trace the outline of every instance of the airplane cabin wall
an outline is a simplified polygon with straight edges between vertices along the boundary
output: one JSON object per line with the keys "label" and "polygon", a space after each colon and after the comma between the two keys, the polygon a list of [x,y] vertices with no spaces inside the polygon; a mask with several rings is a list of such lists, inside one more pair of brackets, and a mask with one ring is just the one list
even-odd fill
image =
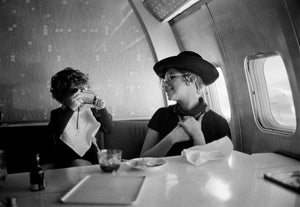
{"label": "airplane cabin wall", "polygon": [[[281,55],[286,67],[290,82],[294,100],[296,116],[300,118],[300,87],[298,83],[300,82],[300,66],[299,39],[300,29],[299,12],[300,10],[299,1],[295,0],[282,0],[278,1],[268,0],[213,0],[201,6],[194,5],[190,10],[196,9],[204,13],[196,22],[191,23],[190,28],[192,31],[194,25],[199,27],[198,24],[205,24],[203,34],[199,34],[200,40],[188,48],[196,48],[201,51],[201,55],[216,65],[221,65],[225,77],[229,95],[231,108],[231,118],[230,125],[235,143],[235,148],[249,154],[261,152],[270,152],[278,150],[285,150],[290,152],[299,153],[300,136],[299,125],[300,119],[297,117],[297,128],[293,135],[289,136],[263,132],[258,127],[253,114],[245,72],[245,58],[250,55],[262,52],[275,52]],[[156,29],[162,25],[172,26],[176,27],[176,19],[181,20],[190,14],[186,12],[169,21],[172,24],[160,23],[152,17],[148,19],[142,19],[145,25],[150,21],[156,21],[157,27],[152,23],[153,28],[148,27],[148,32],[152,43],[154,43],[154,52],[158,54],[174,43],[169,42],[168,38],[152,34],[151,30]],[[182,44],[180,34],[175,34],[180,49],[186,49],[186,45]],[[141,9],[137,9],[139,13],[148,12]],[[157,44],[166,40],[167,44]],[[165,54],[157,59],[160,59],[169,55]],[[201,39],[201,35],[209,35],[209,37],[205,36]],[[137,6],[138,0],[133,0]],[[171,48],[168,53],[173,53]],[[174,54],[179,53],[175,49]]]}
{"label": "airplane cabin wall", "polygon": [[177,44],[174,36],[170,27],[167,23],[161,23],[150,14],[143,5],[141,1],[139,0],[129,0],[130,3],[138,15],[141,24],[145,30],[144,32],[148,34],[150,39],[148,44],[151,44],[152,48],[157,60],[160,60],[166,57],[176,55],[180,52],[179,48]]}
{"label": "airplane cabin wall", "polygon": [[[249,55],[261,52],[268,52],[273,51],[279,53],[282,57],[284,61],[290,81],[294,99],[296,114],[299,118],[299,87],[298,83],[300,78],[297,68],[299,68],[299,38],[295,32],[293,23],[290,16],[297,13],[290,13],[285,1],[259,0],[254,0],[250,1],[244,0],[216,0],[209,2],[208,5],[220,36],[220,39],[224,49],[224,53],[226,68],[230,74],[231,81],[226,82],[236,90],[229,92],[236,103],[235,108],[232,108],[233,117],[237,117],[233,113],[237,113],[240,120],[242,146],[242,150],[247,153],[267,152],[279,150],[285,150],[291,152],[300,153],[299,147],[300,141],[298,137],[300,132],[298,127],[293,135],[289,137],[272,133],[262,132],[257,126],[253,113],[245,74],[244,63],[245,58]],[[290,1],[295,5],[300,5],[295,1]]]}

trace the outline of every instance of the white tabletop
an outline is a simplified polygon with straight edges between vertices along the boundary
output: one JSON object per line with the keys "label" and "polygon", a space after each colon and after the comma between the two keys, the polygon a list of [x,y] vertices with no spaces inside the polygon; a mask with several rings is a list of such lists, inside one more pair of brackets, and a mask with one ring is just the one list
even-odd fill
{"label": "white tabletop", "polygon": [[[300,206],[300,195],[268,181],[263,178],[264,173],[272,171],[283,170],[300,170],[300,162],[274,153],[264,153],[249,155],[234,151],[229,158],[221,160],[207,162],[199,166],[195,166],[189,163],[183,158],[179,156],[163,158],[169,161],[167,165],[155,170],[148,170],[144,171],[133,169],[123,163],[117,173],[113,174],[103,173],[98,165],[51,170],[45,171],[45,177],[47,185],[45,190],[37,192],[31,192],[29,189],[29,173],[8,174],[4,184],[0,190],[0,198],[9,197],[16,197],[18,206],[60,206],[65,205],[60,202],[61,197],[84,177],[89,174],[116,176],[139,176],[144,175],[146,178],[136,201],[131,205],[136,206],[228,206],[286,206]],[[79,206],[69,204],[66,206]]]}

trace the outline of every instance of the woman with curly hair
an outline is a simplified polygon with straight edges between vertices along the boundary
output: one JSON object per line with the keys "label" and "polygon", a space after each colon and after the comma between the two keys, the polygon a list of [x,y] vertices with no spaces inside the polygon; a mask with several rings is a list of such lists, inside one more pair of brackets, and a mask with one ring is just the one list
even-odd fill
{"label": "woman with curly hair", "polygon": [[112,132],[113,124],[111,115],[108,112],[105,107],[105,101],[101,99],[96,95],[92,95],[92,103],[86,104],[85,101],[85,94],[81,91],[89,89],[89,80],[88,75],[72,68],[68,67],[56,73],[51,79],[51,87],[50,91],[54,99],[58,101],[61,105],[60,107],[51,111],[50,120],[48,126],[54,146],[54,159],[55,167],[65,167],[85,165],[94,164],[98,164],[98,149],[95,136],[99,129],[104,133],[108,134]]}

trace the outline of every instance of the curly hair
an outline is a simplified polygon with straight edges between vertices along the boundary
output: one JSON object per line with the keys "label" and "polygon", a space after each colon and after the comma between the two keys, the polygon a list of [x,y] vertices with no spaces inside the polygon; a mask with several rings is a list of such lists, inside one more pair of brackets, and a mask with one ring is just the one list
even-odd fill
{"label": "curly hair", "polygon": [[76,87],[80,88],[85,85],[88,85],[89,81],[88,74],[86,74],[78,70],[69,67],[66,68],[56,73],[51,79],[51,86],[50,91],[52,95],[53,98],[59,102],[62,103],[66,95],[71,87]]}

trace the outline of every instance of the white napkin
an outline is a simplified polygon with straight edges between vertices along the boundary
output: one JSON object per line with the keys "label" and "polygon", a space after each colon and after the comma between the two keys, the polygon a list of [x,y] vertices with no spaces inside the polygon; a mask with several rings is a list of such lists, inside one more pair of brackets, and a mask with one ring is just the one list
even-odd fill
{"label": "white napkin", "polygon": [[214,160],[223,159],[229,156],[233,150],[233,145],[230,139],[227,136],[225,137],[210,143],[203,145],[199,145],[191,147],[192,148],[184,149],[181,154],[181,155],[186,158],[186,160],[192,164],[197,166],[204,163],[208,161]]}
{"label": "white napkin", "polygon": [[[75,112],[70,119],[67,125],[60,138],[63,142],[76,152],[79,156],[83,157],[86,152],[88,151],[93,141],[95,144],[95,136],[101,125],[96,119],[93,114],[90,108],[82,108],[79,112]],[[76,117],[78,113],[79,117]],[[78,126],[77,124],[78,121]]]}

